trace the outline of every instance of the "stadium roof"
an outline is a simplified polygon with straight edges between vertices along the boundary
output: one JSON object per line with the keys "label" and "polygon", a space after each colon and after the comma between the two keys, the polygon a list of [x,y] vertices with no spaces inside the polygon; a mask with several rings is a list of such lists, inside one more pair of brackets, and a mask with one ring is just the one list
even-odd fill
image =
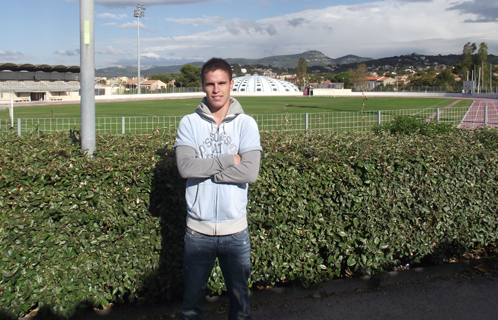
{"label": "stadium roof", "polygon": [[45,64],[36,65],[27,63],[23,64],[5,63],[0,63],[0,71],[29,71],[34,72],[32,71],[53,72],[61,72],[80,73],[80,67],[78,66],[51,65]]}
{"label": "stadium roof", "polygon": [[287,81],[271,78],[266,76],[252,75],[248,75],[246,76],[234,78],[234,85],[232,91],[235,92],[256,92],[266,93],[277,92],[300,92],[297,86]]}

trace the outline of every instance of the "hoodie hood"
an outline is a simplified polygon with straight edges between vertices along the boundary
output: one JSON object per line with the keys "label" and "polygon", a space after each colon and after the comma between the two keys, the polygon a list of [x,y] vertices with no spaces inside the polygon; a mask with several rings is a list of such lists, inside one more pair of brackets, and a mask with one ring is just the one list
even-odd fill
{"label": "hoodie hood", "polygon": [[[239,102],[235,99],[234,98],[230,98],[230,105],[226,115],[224,119],[223,118],[223,122],[227,122],[232,120],[236,118],[238,114],[244,114],[242,107]],[[202,118],[206,119],[211,122],[215,122],[210,110],[206,103],[206,99],[204,97],[200,104],[196,109],[196,113],[200,115]]]}

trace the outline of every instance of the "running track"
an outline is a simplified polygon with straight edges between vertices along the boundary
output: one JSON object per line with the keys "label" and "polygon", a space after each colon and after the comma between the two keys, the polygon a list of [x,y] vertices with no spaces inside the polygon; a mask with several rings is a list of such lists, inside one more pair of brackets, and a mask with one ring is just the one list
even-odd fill
{"label": "running track", "polygon": [[487,126],[494,127],[498,127],[498,101],[490,100],[475,100],[467,112],[463,119],[458,128],[469,129],[473,129],[480,128],[485,126],[485,111],[486,105],[488,114],[487,117]]}

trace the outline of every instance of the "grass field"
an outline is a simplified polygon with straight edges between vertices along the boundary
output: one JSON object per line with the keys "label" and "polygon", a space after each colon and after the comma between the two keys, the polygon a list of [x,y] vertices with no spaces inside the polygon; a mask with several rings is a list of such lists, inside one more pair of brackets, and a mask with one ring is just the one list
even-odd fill
{"label": "grass field", "polygon": [[[366,101],[362,98],[304,97],[241,97],[237,98],[244,108],[245,113],[253,116],[261,129],[266,131],[283,130],[295,131],[316,130],[330,130],[341,131],[364,130],[381,121],[389,121],[398,115],[409,115],[423,120],[435,115],[437,109],[443,110],[451,104],[457,103],[445,112],[442,121],[459,122],[464,116],[472,102],[471,100],[458,100],[443,98],[370,98]],[[126,133],[147,134],[156,131],[174,132],[182,116],[193,112],[201,99],[171,99],[96,103],[96,130],[103,133],[120,134]],[[65,131],[80,128],[80,104],[68,104],[64,105],[14,106],[15,124],[17,132],[42,132]],[[8,109],[4,108],[0,110],[0,131],[12,130],[8,118]],[[382,116],[377,112],[382,110]]]}
{"label": "grass field", "polygon": [[[267,114],[300,113],[339,112],[350,111],[360,111],[362,108],[363,98],[305,97],[238,97],[246,114]],[[200,101],[199,97],[194,99],[177,99],[134,101],[127,101],[96,103],[96,117],[130,117],[153,116],[182,116],[193,112]],[[443,108],[456,100],[441,98],[370,98],[365,101],[365,111],[391,110],[414,109]],[[80,118],[80,104],[29,106],[23,106],[17,103],[14,107],[16,118],[30,119],[37,118]],[[469,107],[473,101],[467,100],[462,100],[454,107]],[[0,119],[8,119],[8,109],[0,109]]]}

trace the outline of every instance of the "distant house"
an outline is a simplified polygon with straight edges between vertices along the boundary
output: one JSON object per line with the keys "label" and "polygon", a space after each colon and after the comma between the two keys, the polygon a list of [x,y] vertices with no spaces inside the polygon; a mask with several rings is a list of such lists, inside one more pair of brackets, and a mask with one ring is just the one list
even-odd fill
{"label": "distant house", "polygon": [[[167,84],[159,80],[141,80],[140,83],[140,87],[145,89],[149,91],[157,91],[162,90],[162,89],[167,87]],[[133,79],[128,81],[124,84],[126,88],[131,89],[136,89],[137,85],[137,79]]]}
{"label": "distant house", "polygon": [[380,85],[391,85],[396,83],[396,79],[388,77],[382,76],[378,77],[368,77],[358,80],[360,81],[355,82],[355,87],[358,89],[367,90],[371,90],[375,88]]}
{"label": "distant house", "polygon": [[115,79],[119,82],[117,83],[123,84],[129,81],[129,78],[125,76],[120,76],[122,77],[118,77]]}
{"label": "distant house", "polygon": [[288,76],[284,77],[284,80],[289,82],[293,84],[297,83],[296,82],[296,80],[297,76],[295,75],[291,75],[293,76]]}
{"label": "distant house", "polygon": [[120,88],[119,86],[115,86],[111,84],[96,84],[95,87],[95,94],[96,96],[103,95],[108,95],[119,94],[119,90]]}
{"label": "distant house", "polygon": [[395,78],[399,81],[397,82],[409,83],[409,76],[407,75],[400,75],[402,76],[398,76]]}
{"label": "distant house", "polygon": [[314,88],[325,89],[344,89],[344,83],[338,83],[332,82],[329,80],[327,80],[323,82],[314,86]]}
{"label": "distant house", "polygon": [[141,82],[140,85],[141,87],[151,91],[155,91],[163,89],[167,87],[167,84],[159,80],[146,80],[148,81]]}
{"label": "distant house", "polygon": [[135,79],[131,79],[124,83],[124,86],[128,89],[136,89],[137,87],[137,80]]}

